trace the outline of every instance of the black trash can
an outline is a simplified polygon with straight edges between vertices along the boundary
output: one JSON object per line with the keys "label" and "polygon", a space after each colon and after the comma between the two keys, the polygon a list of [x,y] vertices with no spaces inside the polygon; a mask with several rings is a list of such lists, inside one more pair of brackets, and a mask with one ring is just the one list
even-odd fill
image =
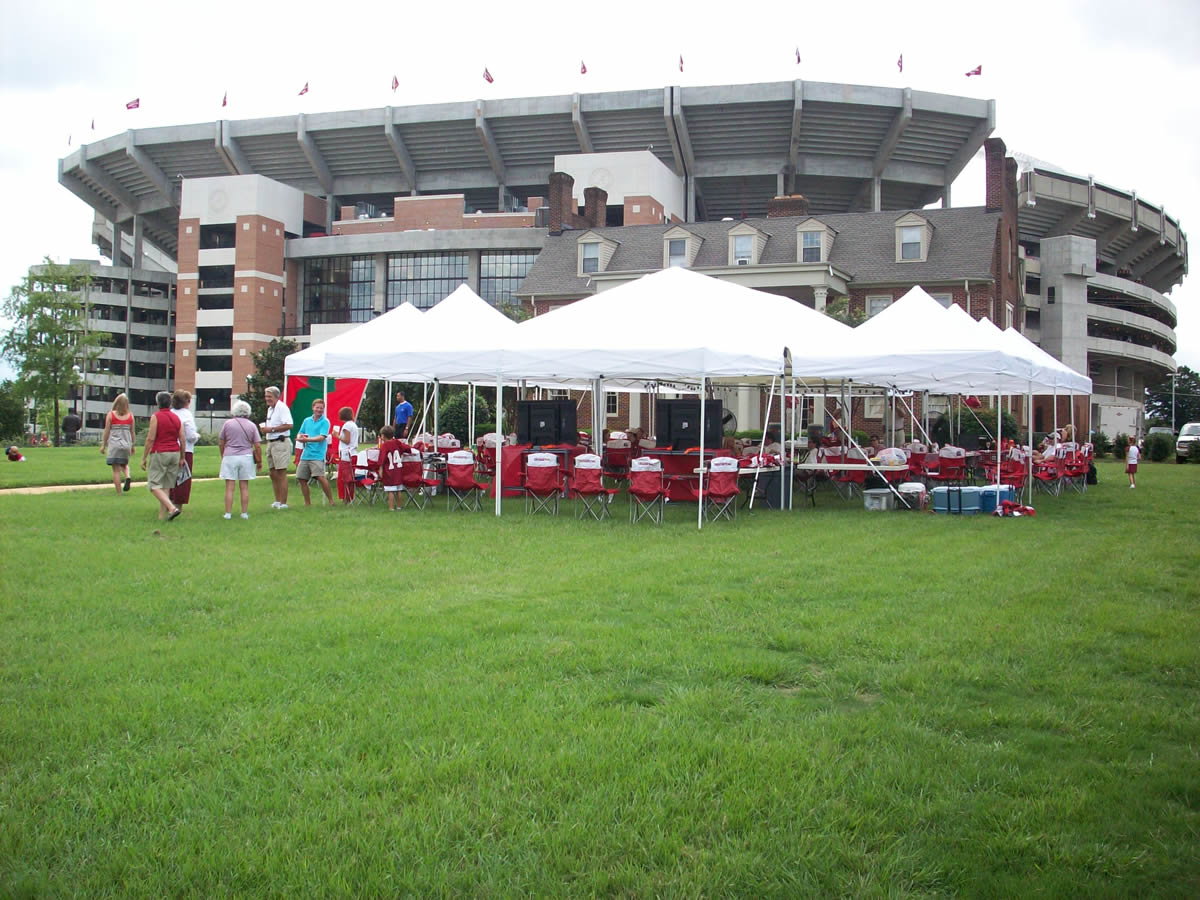
{"label": "black trash can", "polygon": [[[788,466],[782,471],[766,472],[760,473],[758,480],[759,489],[763,495],[754,504],[769,509],[788,508],[791,502],[792,490],[792,467]],[[782,474],[784,479],[782,506],[780,496],[780,478]]]}

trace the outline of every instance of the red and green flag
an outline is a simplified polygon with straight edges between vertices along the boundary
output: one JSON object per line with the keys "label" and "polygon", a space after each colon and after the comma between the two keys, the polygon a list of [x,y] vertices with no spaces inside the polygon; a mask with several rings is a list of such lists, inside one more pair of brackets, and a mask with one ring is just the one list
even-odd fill
{"label": "red and green flag", "polygon": [[293,422],[292,437],[294,438],[303,420],[311,415],[312,403],[322,397],[322,384],[325,392],[326,414],[332,423],[337,421],[338,409],[350,406],[356,419],[367,383],[367,379],[345,378],[322,378],[318,376],[288,376],[285,401],[292,414]]}

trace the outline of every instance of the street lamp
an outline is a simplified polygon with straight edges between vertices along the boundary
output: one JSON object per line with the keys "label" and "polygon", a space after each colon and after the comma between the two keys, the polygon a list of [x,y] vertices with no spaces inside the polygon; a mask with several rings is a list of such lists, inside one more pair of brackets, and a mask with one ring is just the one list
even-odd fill
{"label": "street lamp", "polygon": [[209,403],[210,417],[210,435],[213,430],[213,413],[215,402],[215,397],[210,396],[208,403]]}

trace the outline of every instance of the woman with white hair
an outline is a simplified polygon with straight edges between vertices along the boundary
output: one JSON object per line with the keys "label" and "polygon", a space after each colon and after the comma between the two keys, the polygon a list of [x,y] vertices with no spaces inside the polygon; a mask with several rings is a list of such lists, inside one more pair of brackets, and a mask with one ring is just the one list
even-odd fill
{"label": "woman with white hair", "polygon": [[225,519],[231,519],[234,487],[236,481],[240,491],[241,519],[248,519],[249,491],[248,483],[262,467],[261,444],[258,429],[248,421],[251,411],[249,404],[238,399],[232,406],[232,417],[225,422],[220,432],[218,444],[221,458],[220,477],[225,480]]}

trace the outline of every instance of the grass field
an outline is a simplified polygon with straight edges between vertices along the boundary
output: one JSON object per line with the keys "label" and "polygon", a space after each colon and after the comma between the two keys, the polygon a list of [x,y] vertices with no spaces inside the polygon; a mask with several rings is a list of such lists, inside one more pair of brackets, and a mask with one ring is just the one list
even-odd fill
{"label": "grass field", "polygon": [[[56,448],[50,447],[20,448],[27,461],[20,463],[9,463],[0,459],[0,489],[58,484],[111,484],[112,473],[99,446],[75,446]],[[218,477],[220,461],[217,446],[199,446],[194,450],[194,472],[196,478]],[[140,466],[142,448],[138,447],[131,458],[130,473],[136,483],[145,481],[145,473]]]}
{"label": "grass field", "polygon": [[1146,465],[1130,492],[1118,464],[1105,463],[1087,496],[1036,497],[1037,517],[1007,520],[873,512],[822,494],[816,509],[761,513],[695,532],[694,507],[674,508],[665,527],[602,523],[526,518],[514,502],[500,522],[489,514],[389,513],[379,508],[270,510],[267,480],[253,483],[251,521],[221,520],[221,484],[198,483],[183,518],[161,526],[144,487],[119,498],[106,491],[0,497],[5,550],[0,589],[4,642],[0,694],[0,896],[325,895],[919,896],[1197,896],[1200,892],[1200,613],[1197,590],[1200,466]]}

